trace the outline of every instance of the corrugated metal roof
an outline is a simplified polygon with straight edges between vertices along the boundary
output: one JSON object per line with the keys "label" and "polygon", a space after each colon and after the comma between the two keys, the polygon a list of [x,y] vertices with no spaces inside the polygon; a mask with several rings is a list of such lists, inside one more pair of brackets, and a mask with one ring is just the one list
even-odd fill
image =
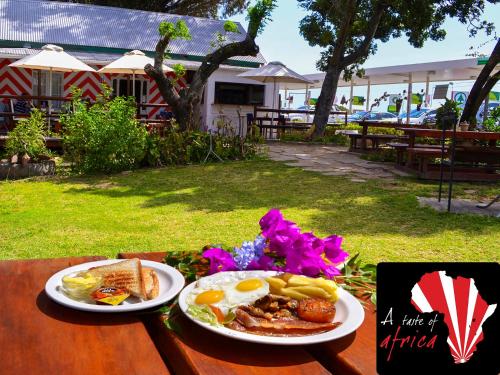
{"label": "corrugated metal roof", "polygon": [[[100,53],[73,51],[66,51],[71,55],[88,64],[93,65],[105,65],[117,59],[123,55],[118,54]],[[40,49],[22,48],[0,48],[0,58],[21,58],[29,55],[33,55],[41,51]],[[181,60],[165,59],[165,65],[172,66],[175,64],[182,64],[187,69],[194,70],[198,69],[201,64],[201,62],[185,60]],[[251,68],[231,65],[221,64],[219,68],[226,70],[247,71]]]}
{"label": "corrugated metal roof", "polygon": [[[0,40],[7,41],[45,44],[49,43],[70,46],[84,46],[110,49],[154,51],[159,38],[158,26],[161,21],[175,22],[181,19],[185,21],[192,35],[192,40],[180,40],[172,41],[169,46],[170,54],[203,57],[212,50],[210,44],[214,40],[216,32],[223,32],[224,21],[177,15],[102,6],[33,0],[0,0]],[[244,62],[265,63],[264,57],[260,53],[255,57],[247,56],[231,58],[231,60]],[[238,23],[240,34],[228,34],[228,41],[238,41],[243,39],[246,33],[242,26]]]}

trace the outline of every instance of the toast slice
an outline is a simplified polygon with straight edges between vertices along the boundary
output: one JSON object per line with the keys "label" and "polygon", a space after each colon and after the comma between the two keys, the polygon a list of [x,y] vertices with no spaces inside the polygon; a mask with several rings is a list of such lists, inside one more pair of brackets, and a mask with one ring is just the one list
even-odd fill
{"label": "toast slice", "polygon": [[142,268],[142,272],[143,280],[147,297],[148,301],[149,300],[156,298],[159,294],[159,282],[157,274],[155,270],[150,268]]}
{"label": "toast slice", "polygon": [[135,259],[126,260],[108,265],[96,267],[89,269],[88,273],[94,276],[102,278],[102,283],[104,287],[115,287],[127,290],[131,294],[142,299],[148,299],[144,285],[141,262],[138,258],[133,258]]}

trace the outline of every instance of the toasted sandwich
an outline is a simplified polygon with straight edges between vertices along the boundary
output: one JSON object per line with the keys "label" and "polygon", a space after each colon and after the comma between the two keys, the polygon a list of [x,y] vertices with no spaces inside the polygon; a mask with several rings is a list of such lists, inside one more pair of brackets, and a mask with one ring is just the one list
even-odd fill
{"label": "toasted sandwich", "polygon": [[157,276],[156,271],[150,268],[142,268],[142,272],[143,280],[147,297],[148,301],[149,300],[156,298],[159,294],[159,281]]}
{"label": "toasted sandwich", "polygon": [[102,283],[104,287],[115,287],[127,290],[132,295],[143,299],[147,299],[147,294],[144,283],[141,263],[138,258],[133,258],[135,259],[126,260],[108,265],[92,268],[88,271],[91,275],[102,278]]}

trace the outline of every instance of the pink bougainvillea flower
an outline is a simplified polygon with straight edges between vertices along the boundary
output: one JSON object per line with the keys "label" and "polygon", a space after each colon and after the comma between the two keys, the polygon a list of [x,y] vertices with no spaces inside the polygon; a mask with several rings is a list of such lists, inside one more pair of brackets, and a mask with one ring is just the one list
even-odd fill
{"label": "pink bougainvillea flower", "polygon": [[230,271],[237,270],[236,264],[234,260],[232,255],[228,252],[220,248],[211,248],[205,251],[201,254],[206,258],[210,260],[210,266],[209,275],[217,272],[226,271]]}
{"label": "pink bougainvillea flower", "polygon": [[278,266],[275,266],[274,259],[266,255],[262,255],[258,260],[253,260],[246,269],[251,270],[262,270],[266,271],[271,270],[278,270]]}
{"label": "pink bougainvillea flower", "polygon": [[325,246],[324,248],[324,252],[328,260],[333,263],[336,264],[342,263],[347,258],[349,254],[342,249],[341,246],[343,239],[341,236],[334,235],[327,237],[323,240]]}

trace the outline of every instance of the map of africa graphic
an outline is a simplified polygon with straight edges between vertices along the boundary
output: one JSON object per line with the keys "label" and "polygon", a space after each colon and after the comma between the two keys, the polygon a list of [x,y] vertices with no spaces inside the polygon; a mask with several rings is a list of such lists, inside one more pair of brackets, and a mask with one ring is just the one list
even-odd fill
{"label": "map of africa graphic", "polygon": [[484,323],[496,310],[497,304],[488,305],[479,293],[475,283],[474,279],[461,277],[454,278],[447,276],[445,271],[437,271],[425,274],[412,288],[412,304],[421,313],[436,312],[444,314],[444,321],[449,331],[447,342],[450,348],[450,352],[456,364],[468,362],[476,350],[476,345],[483,340],[483,332],[482,327]]}

